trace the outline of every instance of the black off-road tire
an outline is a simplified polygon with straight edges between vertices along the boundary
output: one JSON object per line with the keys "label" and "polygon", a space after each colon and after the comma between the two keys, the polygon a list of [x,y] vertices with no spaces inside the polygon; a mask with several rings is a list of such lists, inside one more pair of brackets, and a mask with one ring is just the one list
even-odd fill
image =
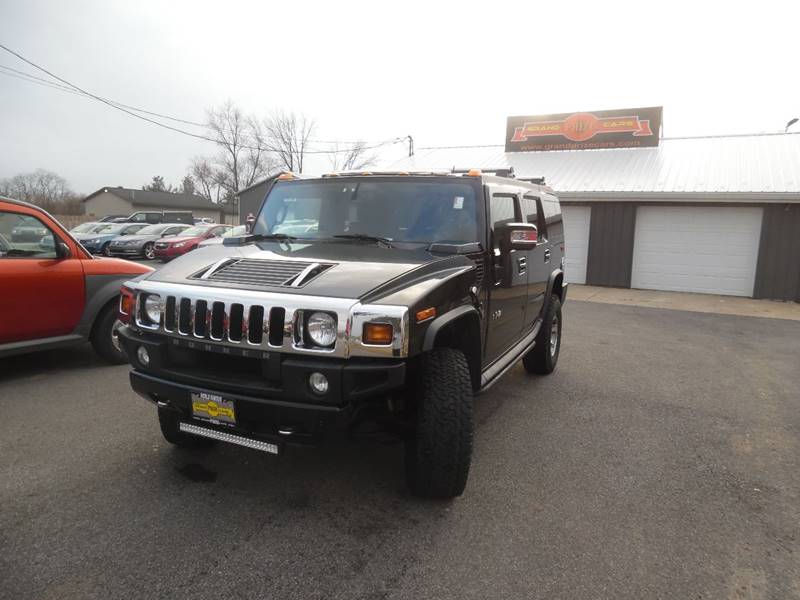
{"label": "black off-road tire", "polygon": [[[540,374],[544,375],[552,373],[556,367],[561,347],[561,337],[563,321],[560,298],[553,294],[550,298],[540,331],[537,336],[535,347],[523,357],[523,364],[526,371],[531,374]],[[552,348],[551,337],[554,327],[556,328],[555,343],[555,349]]]}
{"label": "black off-road tire", "polygon": [[115,330],[119,325],[117,322],[118,313],[117,306],[117,301],[110,303],[100,311],[96,318],[93,326],[90,340],[95,352],[108,362],[114,364],[122,364],[128,362],[127,358],[121,346],[112,338],[115,334]]}
{"label": "black off-road tire", "polygon": [[177,446],[185,448],[201,448],[213,446],[216,440],[214,440],[193,435],[181,432],[179,428],[180,414],[173,410],[158,408],[158,418],[160,427],[162,434],[166,441]]}
{"label": "black off-road tire", "polygon": [[143,252],[143,257],[147,260],[155,260],[154,246],[154,242],[149,242],[144,245],[142,252]]}
{"label": "black off-road tire", "polygon": [[406,477],[408,486],[413,494],[422,497],[440,499],[448,499],[461,495],[465,489],[471,461],[473,432],[472,386],[467,360],[462,351],[450,348],[438,348],[424,355],[421,360],[421,370],[416,396],[415,429],[412,437],[406,441]]}

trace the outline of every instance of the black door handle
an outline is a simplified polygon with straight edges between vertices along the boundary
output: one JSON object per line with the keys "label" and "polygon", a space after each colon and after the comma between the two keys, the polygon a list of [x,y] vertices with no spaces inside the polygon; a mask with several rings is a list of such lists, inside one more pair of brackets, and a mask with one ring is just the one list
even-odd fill
{"label": "black door handle", "polygon": [[551,251],[550,249],[546,249],[544,253],[544,262],[549,262],[551,258]]}

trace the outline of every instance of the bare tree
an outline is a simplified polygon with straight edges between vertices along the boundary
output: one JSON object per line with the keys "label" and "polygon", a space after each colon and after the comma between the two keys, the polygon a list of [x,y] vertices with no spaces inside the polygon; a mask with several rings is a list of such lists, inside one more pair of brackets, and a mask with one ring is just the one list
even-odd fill
{"label": "bare tree", "polygon": [[222,106],[208,111],[207,124],[220,150],[212,160],[215,170],[225,175],[222,185],[230,192],[234,194],[239,190],[248,187],[268,174],[271,161],[264,143],[264,135],[257,119],[246,115],[235,105],[229,101]]}
{"label": "bare tree", "polygon": [[333,170],[338,171],[346,171],[359,170],[376,161],[378,157],[373,153],[369,152],[370,149],[364,141],[358,141],[351,148],[340,149],[338,142],[333,147],[330,156],[330,160]]}
{"label": "bare tree", "polygon": [[178,191],[183,194],[192,195],[196,193],[194,180],[192,179],[191,175],[186,175],[183,179],[179,188]]}
{"label": "bare tree", "polygon": [[264,121],[262,138],[267,148],[275,155],[279,167],[289,171],[303,173],[304,159],[308,149],[309,139],[316,126],[314,119],[308,119],[305,115],[282,111],[276,111]]}
{"label": "bare tree", "polygon": [[66,179],[55,173],[44,169],[39,169],[33,172],[17,175],[13,177],[0,180],[0,195],[30,202],[56,214],[82,214],[83,206],[78,195],[72,191]]}
{"label": "bare tree", "polygon": [[209,158],[197,157],[191,163],[189,175],[186,176],[192,180],[194,192],[203,197],[213,202],[218,203],[233,196],[233,194],[227,189],[225,184],[227,177],[226,173],[221,169],[217,168]]}
{"label": "bare tree", "polygon": [[246,188],[267,176],[274,166],[274,162],[266,143],[263,128],[256,118],[245,114],[239,107],[229,101],[223,105],[210,109],[207,113],[206,123],[211,136],[218,146],[217,154],[207,157],[196,157],[191,163],[189,172],[181,185],[184,191],[190,188],[196,193],[214,202],[231,202],[239,190]]}
{"label": "bare tree", "polygon": [[171,184],[166,184],[164,180],[163,176],[155,175],[152,179],[150,183],[142,186],[142,190],[149,191],[170,192],[174,192],[173,188]]}

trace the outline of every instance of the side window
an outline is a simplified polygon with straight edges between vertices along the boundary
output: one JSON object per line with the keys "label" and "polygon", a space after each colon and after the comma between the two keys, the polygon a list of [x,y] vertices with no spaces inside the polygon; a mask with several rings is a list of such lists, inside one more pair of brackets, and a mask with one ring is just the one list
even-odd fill
{"label": "side window", "polygon": [[133,221],[138,223],[142,223],[146,222],[147,218],[147,215],[143,213],[139,213],[135,215],[134,214]]}
{"label": "side window", "polygon": [[[515,222],[521,219],[519,211],[517,197],[511,194],[493,194],[490,201],[491,221],[493,232],[498,225]],[[495,249],[499,248],[498,240],[494,238],[493,245]]]}
{"label": "side window", "polygon": [[183,231],[185,229],[182,227],[170,227],[163,233],[166,235],[175,235]]}
{"label": "side window", "polygon": [[56,238],[53,232],[42,223],[38,218],[28,215],[11,212],[0,211],[0,259],[26,258],[53,259],[57,258],[56,251]]}
{"label": "side window", "polygon": [[547,230],[545,216],[541,208],[541,200],[533,196],[523,196],[523,210],[527,222],[536,225],[538,230],[540,239],[547,239]]}

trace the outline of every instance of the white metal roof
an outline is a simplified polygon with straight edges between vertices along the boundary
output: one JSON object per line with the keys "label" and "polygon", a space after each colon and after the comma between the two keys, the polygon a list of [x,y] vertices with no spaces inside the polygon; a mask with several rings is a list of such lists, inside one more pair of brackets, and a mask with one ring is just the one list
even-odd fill
{"label": "white metal roof", "polygon": [[717,198],[735,194],[793,201],[800,200],[800,133],[787,133],[662,139],[659,146],[655,148],[506,153],[503,146],[481,146],[420,149],[415,155],[390,164],[393,170],[430,170],[460,168],[497,168],[513,166],[517,177],[543,177],[563,197],[595,196],[599,199],[611,193],[616,197],[647,195],[713,195]]}

